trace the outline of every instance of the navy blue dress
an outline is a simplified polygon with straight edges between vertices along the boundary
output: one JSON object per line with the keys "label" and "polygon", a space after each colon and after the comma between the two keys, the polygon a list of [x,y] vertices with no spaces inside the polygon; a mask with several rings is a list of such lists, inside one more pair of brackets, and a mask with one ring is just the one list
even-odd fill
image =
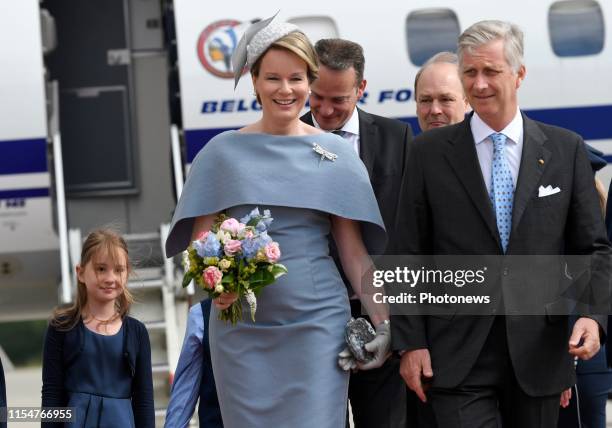
{"label": "navy blue dress", "polygon": [[124,323],[118,333],[111,336],[102,335],[85,328],[83,349],[66,372],[65,385],[68,395],[68,407],[75,407],[75,422],[66,425],[72,428],[114,428],[118,427],[135,428],[135,423],[131,403],[131,393],[132,379],[128,368],[123,357],[123,347]]}

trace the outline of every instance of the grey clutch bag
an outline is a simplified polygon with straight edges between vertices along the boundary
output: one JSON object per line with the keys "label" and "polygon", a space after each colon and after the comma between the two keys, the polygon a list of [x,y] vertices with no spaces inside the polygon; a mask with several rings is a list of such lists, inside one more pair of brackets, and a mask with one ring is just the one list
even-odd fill
{"label": "grey clutch bag", "polygon": [[376,335],[375,331],[370,323],[365,318],[356,318],[358,319],[351,318],[347,323],[345,329],[345,340],[350,351],[357,361],[366,362],[373,358],[373,354],[365,350],[365,344],[373,340]]}

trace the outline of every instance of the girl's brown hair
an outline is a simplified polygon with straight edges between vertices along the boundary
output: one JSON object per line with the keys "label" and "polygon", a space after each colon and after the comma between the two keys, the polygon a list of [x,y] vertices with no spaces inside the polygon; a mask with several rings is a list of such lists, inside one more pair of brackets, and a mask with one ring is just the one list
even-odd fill
{"label": "girl's brown hair", "polygon": [[[129,258],[127,245],[124,239],[117,233],[109,229],[101,229],[92,232],[88,235],[83,245],[81,254],[80,265],[83,268],[95,258],[101,255],[109,255],[115,263],[122,252],[125,254],[128,276],[131,271],[131,266]],[[67,307],[60,307],[55,309],[51,323],[52,326],[62,331],[68,331],[75,327],[81,319],[83,311],[87,304],[87,294],[86,285],[77,279],[77,289],[76,298],[73,304]],[[124,284],[123,291],[115,301],[115,307],[119,317],[124,318],[127,314],[133,301],[133,297],[126,286],[128,284]]]}

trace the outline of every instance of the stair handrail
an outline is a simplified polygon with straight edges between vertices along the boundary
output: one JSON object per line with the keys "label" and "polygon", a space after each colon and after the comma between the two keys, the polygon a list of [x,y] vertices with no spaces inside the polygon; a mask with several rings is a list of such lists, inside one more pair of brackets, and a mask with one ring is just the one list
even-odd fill
{"label": "stair handrail", "polygon": [[[177,125],[172,124],[170,128],[171,140],[171,148],[174,176],[174,181],[177,198],[178,199],[182,193],[184,180],[183,167],[180,144],[179,130]],[[195,292],[194,284],[192,280],[186,288],[186,291],[189,296],[193,296]]]}
{"label": "stair handrail", "polygon": [[54,170],[54,176],[57,218],[60,252],[61,281],[60,286],[60,302],[64,304],[72,301],[71,273],[70,268],[69,246],[64,178],[61,138],[59,123],[59,93],[57,80],[50,82],[52,98],[52,113],[49,122],[52,139],[52,143]]}

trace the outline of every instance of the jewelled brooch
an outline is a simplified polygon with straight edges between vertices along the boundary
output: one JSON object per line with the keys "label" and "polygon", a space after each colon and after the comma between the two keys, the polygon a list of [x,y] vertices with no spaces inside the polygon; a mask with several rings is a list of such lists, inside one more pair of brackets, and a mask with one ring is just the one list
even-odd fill
{"label": "jewelled brooch", "polygon": [[324,159],[331,160],[329,161],[335,162],[338,156],[336,154],[329,151],[325,149],[316,143],[313,143],[313,151],[319,155],[321,156],[320,161]]}

